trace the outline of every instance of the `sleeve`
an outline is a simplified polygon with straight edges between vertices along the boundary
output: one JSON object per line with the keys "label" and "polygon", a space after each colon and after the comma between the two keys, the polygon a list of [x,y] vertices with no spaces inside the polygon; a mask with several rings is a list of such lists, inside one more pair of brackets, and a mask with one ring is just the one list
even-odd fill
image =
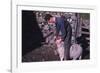
{"label": "sleeve", "polygon": [[61,35],[63,41],[65,37],[65,33],[64,20],[62,18],[58,18],[57,20],[56,27],[56,35],[60,34],[59,33],[60,30],[62,34]]}
{"label": "sleeve", "polygon": [[60,35],[59,34],[60,29],[60,25],[58,21],[58,20],[57,18],[56,25],[56,36]]}
{"label": "sleeve", "polygon": [[60,28],[62,34],[61,37],[62,35],[62,40],[66,39],[65,38],[66,32],[65,31],[64,22],[63,21],[59,24],[61,25]]}

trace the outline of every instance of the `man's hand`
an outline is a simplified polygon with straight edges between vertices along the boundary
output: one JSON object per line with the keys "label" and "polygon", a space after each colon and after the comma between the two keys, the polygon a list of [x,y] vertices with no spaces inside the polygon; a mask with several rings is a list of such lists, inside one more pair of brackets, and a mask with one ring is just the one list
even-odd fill
{"label": "man's hand", "polygon": [[63,41],[62,40],[60,36],[58,37],[56,37],[55,43],[58,44],[59,44]]}

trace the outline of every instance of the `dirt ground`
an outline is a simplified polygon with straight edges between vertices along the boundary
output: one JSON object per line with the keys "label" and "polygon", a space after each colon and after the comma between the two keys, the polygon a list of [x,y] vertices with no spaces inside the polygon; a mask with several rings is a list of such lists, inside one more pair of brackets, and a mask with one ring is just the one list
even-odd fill
{"label": "dirt ground", "polygon": [[[41,62],[46,61],[44,62],[49,61],[60,61],[59,55],[58,54],[56,50],[56,46],[54,44],[50,45],[51,44],[44,44],[46,45],[41,45],[43,46],[39,47],[32,51],[28,53],[22,57],[22,62]],[[83,51],[83,56],[82,60],[86,60],[90,59],[89,52],[87,51]]]}
{"label": "dirt ground", "polygon": [[60,60],[58,55],[56,51],[56,47],[53,45],[44,45],[28,53],[22,57],[22,62],[38,62],[41,61],[39,62],[44,61],[56,61]]}

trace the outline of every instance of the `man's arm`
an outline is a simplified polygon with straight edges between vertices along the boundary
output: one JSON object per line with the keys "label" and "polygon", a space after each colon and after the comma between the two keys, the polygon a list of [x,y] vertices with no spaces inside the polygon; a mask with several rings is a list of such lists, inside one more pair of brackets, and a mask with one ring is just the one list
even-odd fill
{"label": "man's arm", "polygon": [[64,24],[64,20],[61,18],[57,18],[57,19],[56,23],[57,21],[56,25],[56,35],[58,36],[59,35],[59,31],[61,31],[61,37],[63,41],[64,39],[66,34]]}

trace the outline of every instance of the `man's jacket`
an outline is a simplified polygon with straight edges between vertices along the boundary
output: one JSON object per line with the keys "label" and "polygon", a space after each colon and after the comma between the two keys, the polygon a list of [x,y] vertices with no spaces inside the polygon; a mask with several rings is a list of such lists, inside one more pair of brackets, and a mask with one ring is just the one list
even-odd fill
{"label": "man's jacket", "polygon": [[56,17],[56,36],[57,34],[58,36],[60,31],[61,33],[62,40],[66,40],[64,39],[68,38],[66,39],[71,40],[72,33],[72,29],[70,24],[65,18],[61,17]]}

